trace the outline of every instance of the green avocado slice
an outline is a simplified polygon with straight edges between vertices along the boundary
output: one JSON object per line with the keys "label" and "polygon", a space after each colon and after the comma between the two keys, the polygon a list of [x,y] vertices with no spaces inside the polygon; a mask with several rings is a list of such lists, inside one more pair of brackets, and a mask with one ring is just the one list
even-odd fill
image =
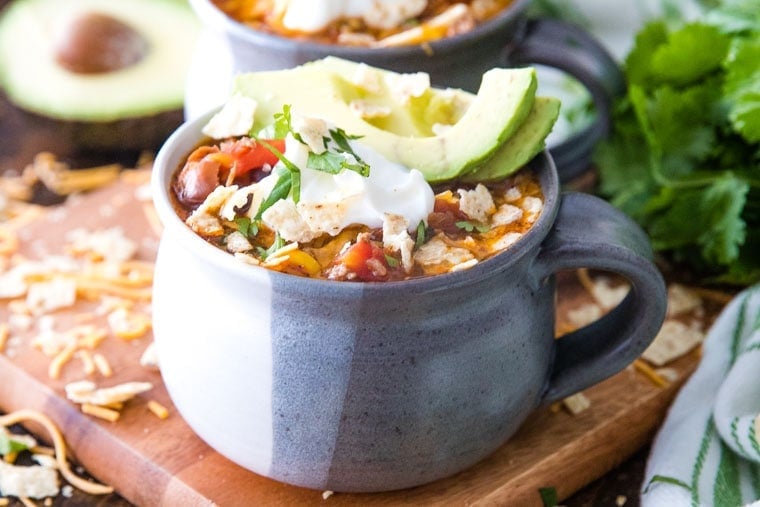
{"label": "green avocado slice", "polygon": [[[321,117],[344,129],[349,134],[362,136],[364,141],[389,159],[420,171],[429,182],[440,182],[456,178],[481,164],[494,154],[505,141],[516,132],[532,108],[537,84],[534,69],[491,69],[484,74],[479,91],[460,118],[441,134],[424,136],[404,135],[380,128],[365,120],[351,110],[350,104],[353,99],[367,96],[368,92],[337,74],[315,65],[306,65],[292,70],[242,74],[235,81],[235,91],[258,101],[254,122],[260,126],[269,124],[273,115],[281,110],[283,105],[290,104],[298,114]],[[374,96],[383,99],[393,108],[394,97]]]}
{"label": "green avocado slice", "polygon": [[[201,26],[186,0],[17,0],[9,3],[0,18],[0,85],[12,103],[27,111],[58,120],[84,122],[105,122],[149,116],[182,108],[187,73]],[[106,72],[78,72],[61,64],[60,50],[68,36],[67,29],[83,17],[104,16],[135,34],[145,49],[121,68]],[[97,57],[97,53],[82,40],[97,42],[96,33],[79,39],[77,51]]]}
{"label": "green avocado slice", "polygon": [[543,97],[537,96],[534,101],[533,107],[525,120],[518,130],[504,143],[492,157],[483,164],[461,178],[464,182],[483,182],[497,180],[507,177],[518,170],[545,148],[545,140],[551,131],[558,117],[560,108],[560,101],[552,97]]}

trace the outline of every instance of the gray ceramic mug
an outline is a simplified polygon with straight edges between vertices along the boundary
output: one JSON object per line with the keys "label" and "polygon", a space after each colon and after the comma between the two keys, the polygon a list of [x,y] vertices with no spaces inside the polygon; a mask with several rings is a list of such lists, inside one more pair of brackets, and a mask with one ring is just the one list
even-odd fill
{"label": "gray ceramic mug", "polygon": [[624,79],[620,68],[603,46],[584,30],[574,25],[554,19],[527,19],[526,12],[531,0],[516,0],[500,14],[467,33],[430,42],[424,46],[415,45],[387,48],[373,48],[330,45],[297,40],[257,31],[228,17],[208,0],[190,0],[191,5],[205,24],[226,38],[235,73],[290,68],[331,55],[402,73],[427,72],[434,86],[462,88],[476,93],[484,71],[495,67],[543,64],[566,72],[580,81],[590,92],[596,112],[593,122],[550,149],[563,181],[569,180],[588,168],[595,144],[608,133],[613,100],[625,91]]}
{"label": "gray ceramic mug", "polygon": [[[403,488],[426,483],[461,471],[492,453],[515,432],[532,410],[583,389],[618,372],[636,358],[652,340],[664,319],[666,296],[663,280],[653,263],[647,237],[637,225],[605,201],[586,194],[561,193],[555,166],[546,152],[530,162],[545,196],[543,211],[530,230],[511,248],[464,271],[400,282],[374,283],[325,281],[299,277],[244,264],[198,237],[174,214],[169,191],[171,175],[201,139],[200,127],[209,119],[208,114],[181,127],[160,150],[153,171],[152,191],[156,208],[165,227],[156,264],[153,307],[154,328],[163,378],[175,405],[196,433],[222,454],[254,472],[287,483],[323,490],[368,492]],[[584,266],[621,274],[633,288],[617,308],[595,323],[555,340],[555,272]]]}

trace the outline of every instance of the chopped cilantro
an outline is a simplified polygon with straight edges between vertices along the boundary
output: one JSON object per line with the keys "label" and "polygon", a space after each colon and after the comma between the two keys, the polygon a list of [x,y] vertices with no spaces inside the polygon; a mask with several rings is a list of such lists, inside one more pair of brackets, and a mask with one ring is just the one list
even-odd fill
{"label": "chopped cilantro", "polygon": [[[257,139],[258,143],[259,142],[278,158],[286,168],[290,176],[290,180],[289,193],[291,193],[294,202],[298,203],[300,199],[300,169],[291,161],[286,158],[283,153],[269,143],[263,140]],[[282,197],[279,198],[286,198],[288,194],[287,193]],[[278,182],[282,181],[282,176]]]}
{"label": "chopped cilantro", "polygon": [[247,217],[236,217],[234,220],[237,226],[240,233],[247,237],[255,237],[258,233],[258,222]]}
{"label": "chopped cilantro", "polygon": [[350,154],[355,159],[356,163],[347,164],[344,167],[360,174],[365,177],[368,177],[370,169],[368,164],[367,164],[357,155],[349,144],[349,140],[361,139],[361,136],[351,135],[346,134],[341,128],[329,129],[332,140],[339,149],[339,152]]}
{"label": "chopped cilantro", "polygon": [[292,127],[291,104],[284,104],[282,113],[276,113],[274,116],[274,137],[277,139],[284,139],[289,133],[300,142],[303,142],[299,134],[293,131]]}
{"label": "chopped cilantro", "polygon": [[760,280],[760,207],[760,41],[760,0],[724,0],[699,20],[673,27],[664,20],[650,22],[638,33],[634,47],[626,58],[624,69],[628,86],[627,94],[615,103],[612,135],[598,147],[595,159],[600,175],[600,193],[639,222],[649,235],[655,250],[668,253],[677,261],[687,262],[702,278],[745,286]]}
{"label": "chopped cilantro", "polygon": [[539,489],[539,493],[541,497],[543,507],[557,507],[559,500],[556,488],[552,487],[544,487]]}
{"label": "chopped cilantro", "polygon": [[332,174],[337,174],[347,167],[349,163],[345,156],[339,153],[328,151],[326,151],[320,154],[309,152],[307,166],[308,168]]}
{"label": "chopped cilantro", "polygon": [[416,229],[415,248],[419,248],[425,243],[427,235],[427,230],[424,221],[420,220],[419,224],[418,224]]}
{"label": "chopped cilantro", "polygon": [[28,450],[28,446],[24,443],[13,438],[14,435],[0,431],[0,455],[6,455],[23,451]]}
{"label": "chopped cilantro", "polygon": [[456,227],[463,230],[467,232],[471,232],[476,231],[482,233],[486,232],[490,229],[487,225],[483,224],[479,224],[468,221],[460,221],[455,223]]}
{"label": "chopped cilantro", "polygon": [[393,268],[398,267],[399,263],[398,259],[397,259],[391,255],[387,254],[385,254],[385,259],[388,265]]}
{"label": "chopped cilantro", "polygon": [[284,239],[283,240],[277,232],[275,238],[272,244],[267,250],[262,247],[258,247],[257,250],[262,260],[265,260],[272,254],[285,246],[286,243]]}
{"label": "chopped cilantro", "polygon": [[263,213],[276,202],[287,197],[291,191],[292,181],[292,172],[286,171],[280,175],[272,191],[262,203],[259,208],[254,219],[257,221],[261,219]]}

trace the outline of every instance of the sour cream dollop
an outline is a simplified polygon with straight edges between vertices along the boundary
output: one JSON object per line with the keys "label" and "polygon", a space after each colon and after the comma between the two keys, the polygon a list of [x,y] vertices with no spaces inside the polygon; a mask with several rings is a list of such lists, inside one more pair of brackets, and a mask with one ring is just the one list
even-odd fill
{"label": "sour cream dollop", "polygon": [[406,20],[420,14],[427,5],[427,0],[286,0],[284,7],[283,25],[288,29],[306,32],[317,32],[323,29],[331,22],[344,17],[361,17],[369,27],[381,29],[391,29],[399,26]]}

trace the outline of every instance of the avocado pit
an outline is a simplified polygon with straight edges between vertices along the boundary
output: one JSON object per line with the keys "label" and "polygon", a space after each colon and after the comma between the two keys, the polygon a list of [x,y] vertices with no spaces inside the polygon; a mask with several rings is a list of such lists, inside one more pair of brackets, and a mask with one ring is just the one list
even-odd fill
{"label": "avocado pit", "polygon": [[76,17],[65,27],[55,49],[55,55],[57,63],[71,72],[83,74],[97,74],[118,71],[139,63],[148,53],[149,45],[146,39],[136,30],[120,20],[105,14],[94,12],[87,12]]}

